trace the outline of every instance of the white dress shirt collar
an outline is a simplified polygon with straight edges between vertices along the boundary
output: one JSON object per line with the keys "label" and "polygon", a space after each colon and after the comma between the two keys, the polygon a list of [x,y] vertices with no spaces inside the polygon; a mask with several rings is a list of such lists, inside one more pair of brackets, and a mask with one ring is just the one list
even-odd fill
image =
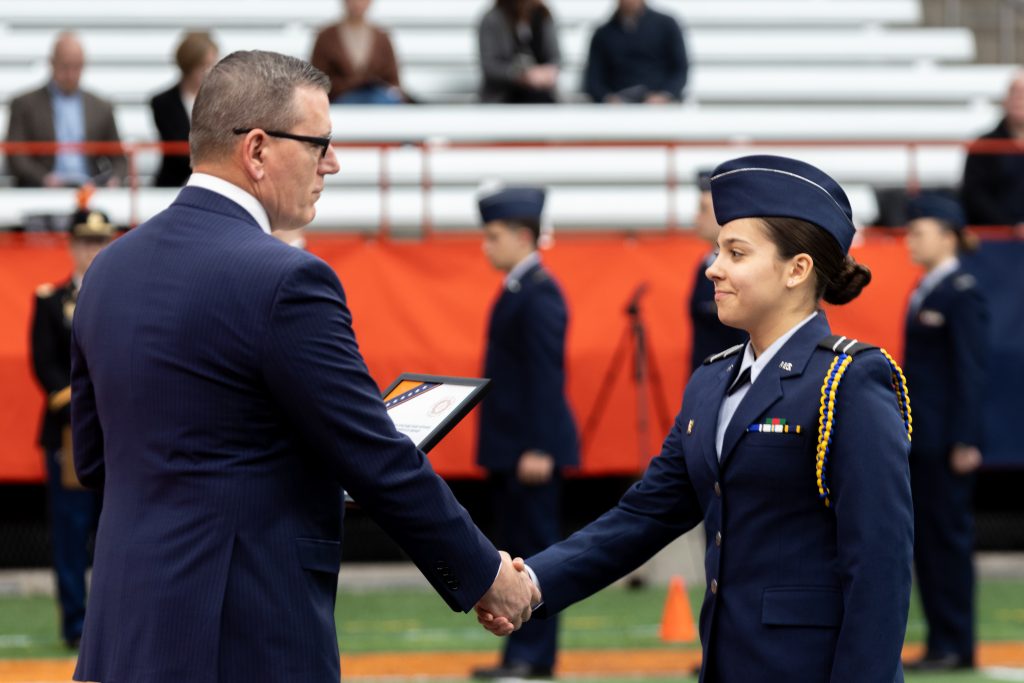
{"label": "white dress shirt collar", "polygon": [[534,251],[525,257],[510,270],[506,276],[505,281],[505,287],[511,291],[518,291],[521,278],[535,265],[539,265],[541,261],[539,251]]}
{"label": "white dress shirt collar", "polygon": [[221,178],[203,173],[192,173],[185,186],[202,188],[220,195],[238,204],[251,215],[265,233],[270,234],[271,228],[269,217],[265,209],[255,197],[240,187]]}

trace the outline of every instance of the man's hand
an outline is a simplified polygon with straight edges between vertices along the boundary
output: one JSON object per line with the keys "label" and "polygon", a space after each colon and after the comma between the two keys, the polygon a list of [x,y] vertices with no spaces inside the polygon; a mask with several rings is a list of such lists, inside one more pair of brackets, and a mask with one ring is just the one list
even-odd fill
{"label": "man's hand", "polygon": [[953,472],[958,475],[965,475],[974,471],[979,468],[982,460],[982,455],[980,451],[977,447],[962,444],[958,444],[953,447],[950,457],[950,466]]}
{"label": "man's hand", "polygon": [[554,458],[545,452],[534,450],[528,450],[521,455],[517,465],[517,478],[520,483],[530,486],[542,485],[550,481],[552,477],[555,465]]}
{"label": "man's hand", "polygon": [[657,91],[648,94],[644,101],[648,104],[667,104],[672,102],[672,98],[666,93]]}
{"label": "man's hand", "polygon": [[522,569],[515,569],[508,553],[500,550],[501,565],[495,581],[476,606],[478,621],[488,630],[497,635],[508,635],[521,627],[522,623],[529,620],[535,595],[539,597],[539,592],[530,580],[528,574]]}
{"label": "man's hand", "polygon": [[[485,629],[498,636],[508,635],[519,628],[513,621],[503,616],[498,616],[485,607],[483,598],[476,607],[478,621]],[[526,579],[529,589],[530,607],[537,605],[542,601],[541,591],[530,579],[523,559],[518,557],[512,561],[512,567],[517,575]],[[509,556],[502,550],[503,567],[504,571],[504,560]],[[524,621],[530,618],[529,613]]]}

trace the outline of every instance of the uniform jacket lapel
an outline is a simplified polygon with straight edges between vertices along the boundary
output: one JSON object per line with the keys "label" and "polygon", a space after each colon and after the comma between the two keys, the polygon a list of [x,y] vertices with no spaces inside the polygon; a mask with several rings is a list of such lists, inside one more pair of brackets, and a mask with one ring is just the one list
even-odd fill
{"label": "uniform jacket lapel", "polygon": [[713,380],[709,394],[699,407],[693,422],[700,428],[699,438],[704,457],[711,471],[717,475],[719,471],[719,461],[715,447],[716,434],[720,407],[725,396],[726,390],[735,376],[737,367],[742,362],[742,351],[727,362],[722,362],[721,366]]}
{"label": "uniform jacket lapel", "polygon": [[[763,414],[784,396],[785,390],[784,381],[802,374],[818,342],[830,333],[828,323],[824,313],[819,311],[818,315],[806,324],[779,350],[760,374],[738,407],[724,435],[721,462],[723,468],[749,425],[758,421]],[[720,406],[720,399],[715,405]]]}

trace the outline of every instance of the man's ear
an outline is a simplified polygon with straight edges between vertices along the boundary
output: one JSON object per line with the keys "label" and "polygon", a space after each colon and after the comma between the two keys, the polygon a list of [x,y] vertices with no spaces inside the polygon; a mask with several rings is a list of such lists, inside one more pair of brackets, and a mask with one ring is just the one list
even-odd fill
{"label": "man's ear", "polygon": [[243,168],[252,180],[261,180],[266,174],[265,164],[268,138],[260,129],[254,129],[245,135],[241,149],[242,161]]}

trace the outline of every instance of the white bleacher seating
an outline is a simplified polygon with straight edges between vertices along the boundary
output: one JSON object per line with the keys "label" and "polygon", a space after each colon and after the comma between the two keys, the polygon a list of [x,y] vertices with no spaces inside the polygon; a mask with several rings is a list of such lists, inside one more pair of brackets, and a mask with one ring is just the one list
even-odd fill
{"label": "white bleacher seating", "polygon": [[[371,17],[390,31],[398,51],[404,87],[422,102],[449,103],[403,107],[333,107],[332,120],[343,171],[330,179],[313,228],[372,231],[381,219],[381,168],[387,166],[387,216],[395,233],[416,234],[422,219],[424,168],[429,169],[428,215],[439,230],[476,225],[473,193],[483,179],[550,184],[554,222],[566,229],[660,227],[674,214],[676,224],[689,225],[695,203],[694,172],[741,153],[777,153],[804,158],[834,174],[849,192],[858,222],[871,222],[877,210],[871,186],[902,186],[912,175],[925,186],[957,184],[965,152],[955,143],[907,150],[903,139],[962,142],[995,125],[1012,65],[974,65],[974,36],[964,28],[922,28],[920,0],[651,0],[683,20],[691,66],[686,103],[658,108],[565,104],[554,107],[472,105],[479,82],[475,25],[493,0],[377,0]],[[6,130],[8,98],[45,82],[54,34],[67,26],[77,27],[89,59],[82,84],[115,102],[121,138],[132,143],[157,140],[147,98],[176,81],[171,55],[185,28],[210,26],[223,52],[262,47],[308,58],[316,29],[339,18],[338,0],[180,0],[170,4],[131,0],[0,0],[0,131]],[[568,100],[577,101],[590,35],[612,12],[615,0],[548,0],[558,22],[564,62],[560,88]],[[0,225],[20,222],[21,215],[67,205],[62,191],[6,189],[0,207]],[[580,142],[606,140],[679,143],[672,153],[662,146],[581,148],[576,146],[460,148],[462,142]],[[127,190],[102,190],[94,201],[125,223],[132,214]],[[145,218],[169,203],[175,191],[146,188],[137,196],[136,218]],[[155,172],[160,155],[150,150],[135,157],[144,185]],[[413,143],[386,150],[346,147],[343,143]],[[848,145],[855,140],[895,144]],[[430,142],[427,161],[419,143]],[[839,144],[806,146],[807,141]]]}
{"label": "white bleacher seating", "polygon": [[[337,20],[340,8],[338,0],[220,0],[178,0],[172,3],[142,2],[135,0],[0,0],[0,24],[12,28],[47,27],[178,27],[185,26],[247,27],[318,26]],[[690,26],[834,26],[876,24],[915,24],[921,19],[918,0],[668,0],[652,0],[652,6],[674,14]],[[373,5],[371,18],[388,26],[432,27],[460,25],[476,21],[493,3],[489,0],[389,0]],[[607,19],[614,7],[612,0],[550,0],[549,4],[558,21],[565,24],[595,24]]]}

